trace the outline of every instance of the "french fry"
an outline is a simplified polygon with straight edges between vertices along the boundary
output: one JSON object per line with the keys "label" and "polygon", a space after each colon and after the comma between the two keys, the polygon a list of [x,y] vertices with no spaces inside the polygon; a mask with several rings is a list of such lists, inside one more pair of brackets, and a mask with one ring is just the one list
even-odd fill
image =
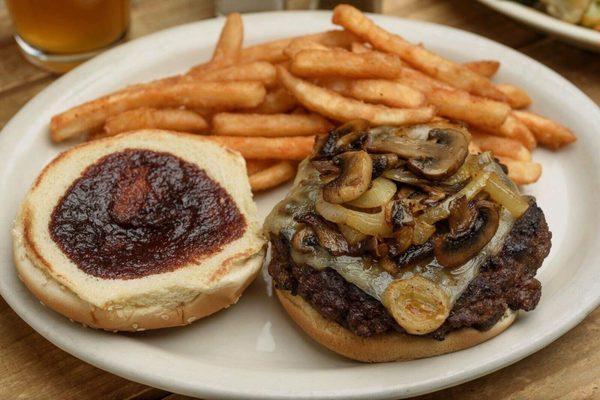
{"label": "french fry", "polygon": [[236,12],[228,15],[224,26],[214,51],[212,61],[220,63],[222,65],[230,65],[235,64],[239,60],[242,49],[242,44],[244,41],[244,24],[242,21],[242,16]]}
{"label": "french fry", "polygon": [[276,80],[276,71],[273,65],[267,62],[260,61],[250,63],[232,66],[208,71],[195,72],[191,71],[189,74],[196,81],[257,81],[262,83],[267,86],[272,86]]}
{"label": "french fry", "polygon": [[266,91],[262,83],[254,82],[189,82],[157,87],[146,87],[113,93],[80,105],[52,117],[50,126],[52,140],[59,142],[86,133],[102,126],[108,117],[130,110],[143,107],[161,108],[185,106],[189,108],[218,108],[223,109],[252,108],[258,106],[264,99]]}
{"label": "french fry", "polygon": [[283,51],[285,56],[291,59],[298,53],[303,50],[329,50],[331,49],[314,41],[308,40],[304,38],[300,38],[292,41]]}
{"label": "french fry", "polygon": [[278,162],[275,160],[255,160],[249,159],[247,160],[246,161],[246,167],[248,176],[249,176],[263,170],[268,168]]}
{"label": "french fry", "polygon": [[234,65],[239,61],[243,42],[243,22],[240,13],[230,13],[227,17],[214,51],[211,60],[205,63],[192,67],[188,73],[194,75],[200,74],[204,71],[208,71]]}
{"label": "french fry", "polygon": [[295,99],[285,88],[279,87],[267,93],[263,102],[255,108],[247,110],[249,113],[266,114],[286,113],[292,110],[296,107],[297,103]]}
{"label": "french fry", "polygon": [[491,129],[500,127],[504,122],[510,113],[510,107],[505,103],[485,98],[472,95],[464,91],[440,89],[438,88],[430,91],[426,94],[428,101],[435,106],[438,114],[450,118],[464,121],[474,126]]}
{"label": "french fry", "polygon": [[463,65],[472,71],[478,74],[487,78],[491,78],[495,75],[498,70],[500,66],[500,62],[495,60],[479,60],[463,63]]}
{"label": "french fry", "polygon": [[202,136],[205,138],[237,151],[246,159],[252,159],[263,160],[267,159],[288,160],[302,160],[311,154],[314,143],[314,136],[282,137],[275,138],[259,137],[223,136],[214,135],[216,136]]}
{"label": "french fry", "polygon": [[295,165],[288,161],[282,161],[274,165],[263,170],[250,175],[249,180],[252,191],[255,192],[261,191],[278,186],[281,184],[293,179],[296,173],[296,169]]}
{"label": "french fry", "polygon": [[514,116],[527,126],[533,133],[538,142],[543,145],[552,149],[558,149],[570,143],[574,142],[577,138],[568,128],[556,122],[532,112],[515,110],[513,112]]}
{"label": "french fry", "polygon": [[505,157],[497,157],[501,163],[507,166],[509,178],[513,180],[516,184],[521,185],[530,184],[536,182],[540,178],[542,171],[542,167],[539,163],[516,160]]}
{"label": "french fry", "polygon": [[358,54],[339,49],[331,50],[301,50],[293,57],[291,67],[291,72],[298,76],[307,77],[321,77],[332,76],[354,78],[385,78],[392,79],[398,76],[403,65],[400,59],[396,56],[375,51],[366,53]]}
{"label": "french fry", "polygon": [[351,47],[351,52],[359,54],[368,52],[373,50],[369,48],[362,43],[360,42],[352,42]]}
{"label": "french fry", "polygon": [[524,124],[511,113],[506,119],[504,123],[497,129],[488,131],[488,133],[509,138],[514,139],[522,143],[530,151],[534,149],[537,145],[537,141],[533,134],[525,124]]}
{"label": "french fry", "polygon": [[508,102],[512,108],[516,109],[520,109],[528,107],[532,102],[532,101],[528,94],[522,89],[516,86],[509,84],[497,84],[496,87],[505,94]]}
{"label": "french fry", "polygon": [[426,99],[424,94],[419,91],[395,81],[379,79],[349,80],[339,79],[334,80],[328,80],[323,83],[324,86],[343,95],[368,102],[378,104],[383,104],[388,106],[401,108],[405,107],[410,108],[416,108],[426,105]]}
{"label": "french fry", "polygon": [[294,76],[283,68],[278,66],[278,76],[280,81],[296,98],[303,106],[312,111],[338,121],[346,122],[360,117],[374,124],[389,125],[400,125],[427,122],[434,116],[434,108],[426,107],[411,109],[388,108],[384,106],[367,104],[356,100],[344,97],[330,90],[315,85]]}
{"label": "french fry", "polygon": [[176,109],[167,109],[139,108],[108,117],[104,126],[104,131],[108,137],[123,132],[141,129],[161,129],[193,133],[204,132],[208,130],[209,126],[205,119],[200,115],[190,110]]}
{"label": "french fry", "polygon": [[441,57],[421,47],[409,43],[399,36],[390,33],[375,24],[356,8],[348,5],[339,5],[334,8],[332,23],[340,25],[369,43],[375,48],[390,53],[397,54],[405,61],[414,67],[444,82],[473,94],[497,100],[504,101],[506,97],[486,78],[461,65]]}
{"label": "french fry", "polygon": [[482,152],[482,149],[476,144],[472,141],[470,141],[468,146],[468,150],[470,154],[478,154]]}
{"label": "french fry", "polygon": [[532,161],[531,153],[523,144],[516,140],[499,136],[495,136],[480,132],[475,132],[471,129],[471,141],[475,144],[483,151],[491,151],[496,156],[508,157],[520,161]]}
{"label": "french fry", "polygon": [[349,47],[352,42],[357,40],[356,36],[345,30],[333,30],[324,32],[296,37],[282,39],[252,46],[242,50],[240,63],[248,63],[254,61],[267,61],[273,63],[285,61],[287,57],[283,52],[286,47],[293,41],[297,39],[305,39],[329,47],[341,47],[345,48]]}
{"label": "french fry", "polygon": [[296,115],[288,114],[251,114],[229,113],[221,113],[215,115],[213,119],[213,131],[215,135],[238,136],[288,137],[291,136],[309,136],[326,133],[333,126],[327,120],[319,115],[313,114]]}
{"label": "french fry", "polygon": [[510,107],[505,103],[472,95],[465,91],[453,88],[448,85],[411,68],[403,68],[398,81],[407,86],[411,87],[424,93],[430,103],[436,107],[438,114],[450,118],[464,121],[475,126],[489,129],[501,126],[510,112]]}
{"label": "french fry", "polygon": [[243,24],[241,16],[239,13],[232,13],[227,16],[226,21],[214,51],[212,61],[220,64],[221,66],[232,65],[238,62],[240,57],[243,41]]}

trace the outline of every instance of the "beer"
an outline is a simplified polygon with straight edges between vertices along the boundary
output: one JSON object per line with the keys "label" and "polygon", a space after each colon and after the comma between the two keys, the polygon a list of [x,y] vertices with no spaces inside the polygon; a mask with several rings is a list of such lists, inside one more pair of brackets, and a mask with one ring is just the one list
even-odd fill
{"label": "beer", "polygon": [[17,41],[27,56],[36,56],[35,52],[47,59],[53,56],[74,55],[98,51],[120,40],[126,33],[129,22],[129,0],[5,0],[15,28]]}

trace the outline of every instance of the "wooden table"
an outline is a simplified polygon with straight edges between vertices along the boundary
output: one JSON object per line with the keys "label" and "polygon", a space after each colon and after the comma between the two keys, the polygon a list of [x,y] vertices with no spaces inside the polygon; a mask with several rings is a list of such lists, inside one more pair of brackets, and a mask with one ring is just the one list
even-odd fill
{"label": "wooden table", "polygon": [[[0,298],[0,399],[126,399],[149,400],[156,399],[183,400],[183,396],[176,395],[126,380],[91,366],[56,348],[27,325]],[[507,368],[471,382],[425,396],[419,399],[547,399],[562,398],[577,399],[600,398],[600,309],[596,309],[581,324],[545,349]],[[412,19],[426,20],[474,32],[515,48],[554,69],[572,82],[598,103],[600,103],[600,55],[580,50],[537,33],[494,12],[471,0],[391,0],[382,2],[384,13]],[[0,2],[0,129],[30,99],[57,78],[30,65],[21,58],[11,34],[11,26],[4,4]],[[131,37],[137,37],[172,26],[211,17],[213,13],[212,1],[188,0],[138,0],[133,3]]]}

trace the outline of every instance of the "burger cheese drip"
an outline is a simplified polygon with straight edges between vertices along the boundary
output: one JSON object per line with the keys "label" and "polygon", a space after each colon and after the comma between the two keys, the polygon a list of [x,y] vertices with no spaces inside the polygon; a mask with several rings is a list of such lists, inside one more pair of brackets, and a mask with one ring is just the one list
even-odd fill
{"label": "burger cheese drip", "polygon": [[385,127],[369,128],[364,121],[354,121],[340,127],[320,143],[313,158],[301,163],[293,190],[272,212],[264,223],[267,233],[280,235],[290,242],[290,257],[297,264],[310,266],[318,270],[329,268],[336,270],[343,278],[382,303],[398,323],[409,333],[419,335],[433,332],[443,324],[458,298],[477,275],[480,267],[489,257],[499,252],[514,223],[529,206],[489,153],[468,155],[469,133],[460,128],[443,122],[408,128]]}

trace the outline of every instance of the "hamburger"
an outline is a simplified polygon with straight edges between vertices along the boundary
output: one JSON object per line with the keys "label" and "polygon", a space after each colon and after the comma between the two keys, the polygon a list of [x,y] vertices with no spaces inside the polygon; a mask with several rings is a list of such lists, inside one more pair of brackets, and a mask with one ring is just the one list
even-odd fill
{"label": "hamburger", "polygon": [[535,275],[549,251],[552,239],[543,213],[532,197],[523,196],[490,153],[469,154],[470,135],[467,129],[444,120],[409,127],[369,126],[367,122],[359,120],[342,125],[317,142],[313,155],[301,163],[293,187],[285,199],[276,206],[265,221],[264,230],[271,243],[272,254],[268,269],[280,302],[293,320],[314,340],[341,355],[364,362],[381,362],[429,357],[473,346],[497,335],[510,326],[519,310],[532,311],[540,300],[541,286]]}
{"label": "hamburger", "polygon": [[234,304],[261,268],[265,252],[265,243],[256,218],[256,211],[247,177],[244,159],[237,153],[198,136],[155,130],[143,130],[81,144],[59,155],[45,167],[24,199],[13,230],[14,259],[19,277],[34,295],[46,306],[86,326],[114,331],[136,331],[185,325]]}

